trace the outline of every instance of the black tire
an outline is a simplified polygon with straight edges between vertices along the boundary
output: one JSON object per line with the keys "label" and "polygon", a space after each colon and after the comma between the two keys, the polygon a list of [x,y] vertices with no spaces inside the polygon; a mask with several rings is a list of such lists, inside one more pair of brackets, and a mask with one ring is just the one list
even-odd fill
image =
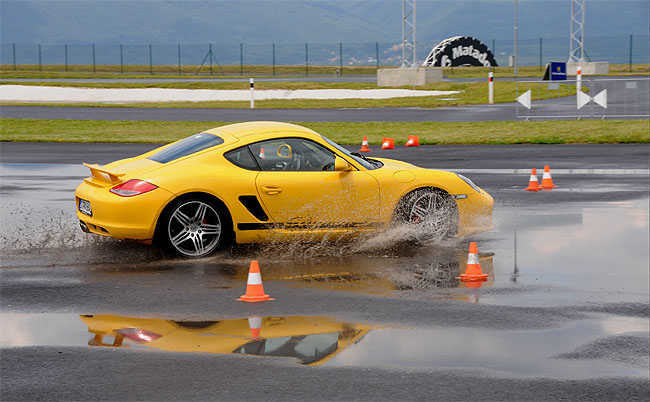
{"label": "black tire", "polygon": [[161,244],[171,252],[186,258],[199,258],[204,257],[223,247],[227,243],[231,233],[230,224],[230,217],[223,207],[208,198],[195,197],[180,199],[174,202],[167,208],[158,224],[157,235]]}
{"label": "black tire", "polygon": [[431,188],[421,188],[408,193],[400,202],[397,208],[395,216],[398,224],[407,225],[412,225],[416,230],[413,231],[413,235],[416,240],[423,241],[433,241],[455,236],[458,231],[458,209],[455,201],[449,194],[442,190]]}

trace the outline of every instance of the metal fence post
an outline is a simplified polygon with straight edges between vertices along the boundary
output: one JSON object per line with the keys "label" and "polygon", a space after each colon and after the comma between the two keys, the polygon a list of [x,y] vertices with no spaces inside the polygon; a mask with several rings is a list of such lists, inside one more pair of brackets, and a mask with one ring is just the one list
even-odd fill
{"label": "metal fence post", "polygon": [[181,45],[179,44],[177,45],[178,53],[178,74],[181,75],[182,75],[181,52]]}
{"label": "metal fence post", "polygon": [[120,51],[120,73],[122,74],[124,73],[123,64],[123,45],[121,44],[119,45]]}
{"label": "metal fence post", "polygon": [[309,44],[305,43],[305,75],[308,76],[308,45]]}
{"label": "metal fence post", "polygon": [[377,41],[376,43],[376,68],[378,71],[379,67],[379,45]]}
{"label": "metal fence post", "polygon": [[153,74],[152,61],[152,44],[149,44],[149,56],[150,74],[154,75]]}
{"label": "metal fence post", "polygon": [[64,50],[65,68],[66,73],[68,70],[68,46],[66,43],[64,46]]}
{"label": "metal fence post", "polygon": [[243,75],[243,44],[240,44],[240,75],[244,76]]}
{"label": "metal fence post", "polygon": [[629,39],[629,72],[632,72],[633,52],[633,36],[634,35],[630,34]]}
{"label": "metal fence post", "polygon": [[343,63],[343,45],[340,41],[339,46],[339,66],[340,64],[339,73],[341,75],[343,75],[343,67],[342,69]]}
{"label": "metal fence post", "polygon": [[41,44],[38,44],[38,55],[39,67],[39,71],[42,71],[42,67],[41,50]]}
{"label": "metal fence post", "polygon": [[96,61],[95,48],[95,44],[93,44],[91,45],[92,49],[92,57],[93,69],[93,73],[97,72],[96,71]]}
{"label": "metal fence post", "polygon": [[13,63],[13,70],[16,71],[16,45],[14,42],[12,45]]}
{"label": "metal fence post", "polygon": [[541,36],[539,39],[539,71],[543,70],[542,69],[543,57],[542,58],[543,52],[543,39]]}
{"label": "metal fence post", "polygon": [[250,108],[253,109],[254,109],[255,105],[254,96],[254,78],[250,78],[249,80],[250,84],[250,92],[251,96],[250,101]]}
{"label": "metal fence post", "polygon": [[272,46],[272,74],[274,77],[276,73],[275,70],[276,59],[275,56],[275,43],[273,43]]}
{"label": "metal fence post", "polygon": [[493,105],[494,101],[494,90],[493,73],[494,72],[490,71],[488,77],[488,103]]}

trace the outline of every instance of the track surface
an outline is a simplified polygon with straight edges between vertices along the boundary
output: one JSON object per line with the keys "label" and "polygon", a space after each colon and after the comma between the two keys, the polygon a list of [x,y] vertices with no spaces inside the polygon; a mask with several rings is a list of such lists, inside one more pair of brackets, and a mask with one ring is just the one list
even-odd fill
{"label": "track surface", "polygon": [[[449,169],[453,168],[474,169],[523,169],[550,164],[553,168],[574,169],[582,168],[587,169],[627,169],[648,168],[648,155],[650,151],[650,144],[593,144],[589,145],[567,144],[565,145],[425,145],[418,147],[409,147],[399,146],[390,150],[381,150],[379,146],[371,145],[367,157],[378,157],[404,160],[424,167]],[[66,164],[87,162],[104,164],[122,158],[135,156],[154,149],[163,144],[61,143],[3,142],[0,146],[0,160],[4,163],[59,163]],[[357,151],[359,146],[346,146],[350,150]]]}
{"label": "track surface", "polygon": [[[250,305],[234,301],[242,292],[242,282],[233,280],[234,268],[258,256],[255,251],[190,262],[147,257],[150,248],[116,242],[89,249],[31,250],[3,255],[0,273],[1,311],[25,315],[114,313],[127,316],[193,320],[237,318],[252,316],[328,315],[355,322],[366,322],[410,328],[467,329],[504,334],[538,334],[538,343],[551,332],[599,317],[614,318],[614,324],[648,319],[647,290],[639,295],[630,289],[643,289],[644,284],[628,282],[624,291],[614,292],[588,286],[590,282],[604,279],[589,267],[576,266],[589,279],[581,290],[558,285],[542,269],[538,280],[525,275],[527,267],[523,266],[519,284],[496,272],[495,287],[484,288],[478,305],[444,295],[463,296],[449,288],[406,291],[391,295],[300,287],[281,281],[265,281],[265,291],[278,299],[272,302]],[[74,346],[3,347],[0,368],[2,400],[223,400],[512,400],[571,400],[582,401],[649,400],[648,378],[617,376],[566,379],[555,376],[509,375],[479,367],[462,369],[440,367],[418,368],[375,365],[302,367],[290,359],[196,353],[169,353],[133,348],[92,348],[82,344]],[[524,191],[528,174],[478,174],[469,176],[494,196],[506,227],[477,237],[482,250],[496,250],[495,259],[508,260],[512,246],[511,225],[519,228],[522,243],[527,225],[535,224],[552,229],[580,216],[586,206],[621,201],[648,200],[648,175],[555,175],[558,191],[534,194]],[[370,156],[393,157],[427,167],[471,169],[522,169],[550,164],[553,168],[578,169],[611,168],[648,169],[648,144],[631,145],[477,146],[427,146],[381,151],[374,149]],[[2,163],[17,163],[29,170],[37,163],[75,164],[86,161],[103,163],[153,149],[151,144],[61,144],[3,143],[0,149]],[[646,332],[591,340],[572,334],[584,343],[573,356],[576,364],[603,365],[617,359],[632,369],[647,366],[648,345]],[[376,254],[364,253],[358,256],[332,258],[340,264],[359,263],[369,267],[390,264],[427,264],[435,255],[404,255],[386,259],[389,249]],[[281,250],[261,257],[263,268],[293,266],[296,270],[328,264],[329,259],[291,257],[297,250]],[[4,193],[42,191],[55,197],[71,197],[65,182],[43,179],[38,189],[12,176],[18,185]],[[541,345],[532,341],[522,350],[507,348],[499,353],[525,354]],[[457,342],[491,348],[484,339],[471,336]],[[627,262],[622,260],[611,275],[607,270],[606,281],[615,280]],[[430,338],[427,346],[435,350],[438,339]],[[29,222],[40,219],[25,209]],[[531,306],[518,305],[526,299],[535,301]],[[18,228],[27,238],[30,229]],[[389,352],[399,345],[384,345]],[[359,348],[371,341],[367,339],[359,342]],[[523,369],[538,363],[529,360]]]}
{"label": "track surface", "polygon": [[497,121],[516,120],[516,105],[512,104],[502,105],[450,108],[427,109],[413,108],[376,108],[354,109],[221,109],[193,108],[124,108],[64,107],[30,106],[0,106],[0,117],[11,118],[60,119],[88,120],[177,121],[219,121],[232,122],[260,120],[314,122],[365,122],[370,121],[393,122],[442,121]]}

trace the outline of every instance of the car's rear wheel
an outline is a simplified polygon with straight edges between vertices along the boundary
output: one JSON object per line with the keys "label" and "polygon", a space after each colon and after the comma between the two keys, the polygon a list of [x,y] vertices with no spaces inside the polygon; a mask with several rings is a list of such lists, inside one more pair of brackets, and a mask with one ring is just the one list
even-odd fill
{"label": "car's rear wheel", "polygon": [[182,256],[195,258],[207,256],[225,243],[227,229],[224,225],[228,220],[226,214],[214,203],[206,199],[194,198],[190,199],[183,199],[176,202],[168,209],[163,224],[159,233],[163,238],[169,249]]}
{"label": "car's rear wheel", "polygon": [[452,237],[456,235],[458,228],[458,211],[456,203],[452,197],[443,190],[430,188],[424,188],[415,190],[407,194],[401,201],[396,212],[396,216],[400,224],[412,225],[414,229],[413,235],[417,240],[424,241],[438,240],[448,237]]}

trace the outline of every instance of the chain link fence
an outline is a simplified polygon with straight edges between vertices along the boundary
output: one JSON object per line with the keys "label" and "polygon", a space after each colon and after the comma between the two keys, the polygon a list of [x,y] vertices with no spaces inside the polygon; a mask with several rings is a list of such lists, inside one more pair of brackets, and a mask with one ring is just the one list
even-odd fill
{"label": "chain link fence", "polygon": [[[200,73],[229,74],[259,73],[270,74],[283,74],[282,67],[299,65],[305,75],[321,73],[316,67],[329,67],[329,70],[353,71],[352,67],[370,75],[373,69],[401,65],[402,50],[400,43],[375,43],[340,43],[318,44],[305,43],[283,44],[152,44],[137,45],[129,44],[65,44],[57,45],[4,43],[0,44],[0,62],[3,70],[33,70],[64,71],[160,72],[186,74]],[[589,61],[607,61],[613,64],[647,64],[650,57],[650,35],[624,35],[603,37],[588,37],[585,41],[586,54]],[[569,53],[569,38],[536,38],[518,40],[518,66],[542,66],[551,61],[566,61]],[[499,66],[508,66],[509,56],[514,55],[514,40],[481,39],[492,51]],[[417,60],[424,60],[430,51],[439,41],[431,43],[417,43]]]}

